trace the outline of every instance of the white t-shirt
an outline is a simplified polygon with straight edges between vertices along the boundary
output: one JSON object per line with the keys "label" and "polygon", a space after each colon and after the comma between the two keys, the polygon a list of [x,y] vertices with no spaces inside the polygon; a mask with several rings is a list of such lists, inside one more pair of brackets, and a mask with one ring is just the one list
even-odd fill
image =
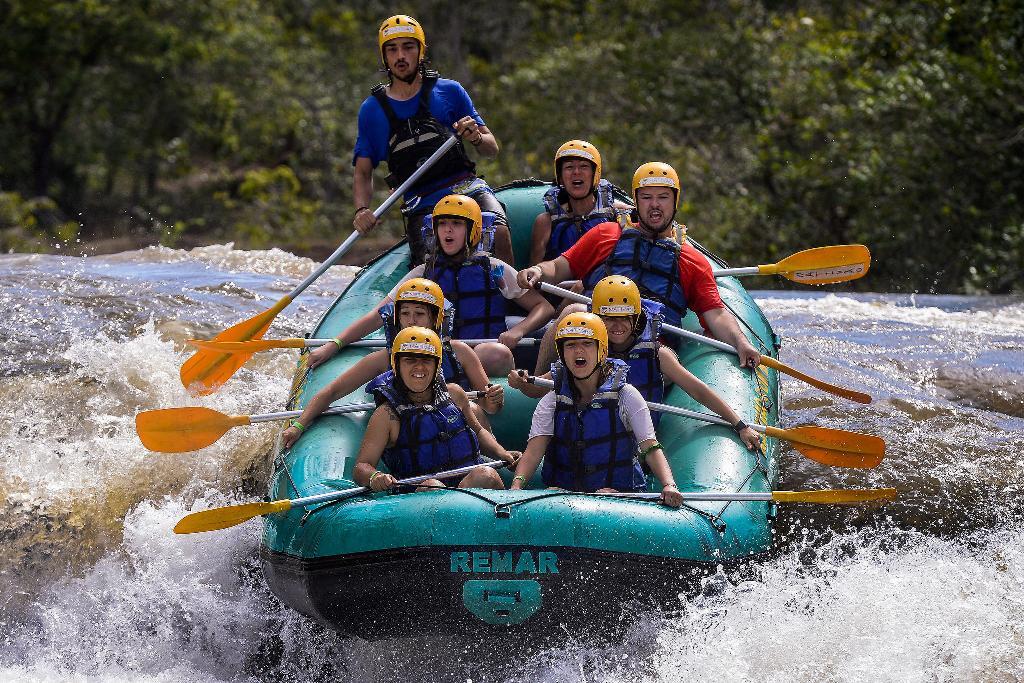
{"label": "white t-shirt", "polygon": [[[633,385],[625,384],[619,392],[619,416],[626,428],[633,433],[638,443],[657,437],[648,406],[639,391]],[[555,392],[551,390],[540,399],[534,413],[528,440],[538,436],[552,436],[554,432]]]}
{"label": "white t-shirt", "polygon": [[[497,276],[499,290],[506,299],[518,299],[528,291],[519,286],[517,282],[518,271],[503,261],[494,257],[490,257],[491,272]],[[425,264],[421,264],[412,269],[389,293],[388,299],[393,301],[401,284],[413,278],[424,277]]]}

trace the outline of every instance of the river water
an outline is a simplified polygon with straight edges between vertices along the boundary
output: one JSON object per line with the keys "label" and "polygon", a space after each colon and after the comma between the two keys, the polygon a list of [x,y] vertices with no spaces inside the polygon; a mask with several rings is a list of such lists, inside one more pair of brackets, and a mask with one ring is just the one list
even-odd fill
{"label": "river water", "polygon": [[[192,454],[149,454],[136,439],[133,417],[140,410],[198,404],[237,415],[282,409],[296,352],[259,353],[216,395],[196,400],[181,389],[177,371],[191,352],[184,339],[209,335],[267,308],[317,265],[281,251],[239,251],[222,244],[186,251],[158,248],[88,258],[0,255],[0,544],[0,681],[25,681],[471,680],[476,681],[1024,681],[1024,304],[1019,299],[843,293],[842,289],[755,293],[784,341],[783,360],[816,376],[874,395],[871,406],[853,404],[784,378],[784,425],[810,423],[877,434],[888,441],[888,457],[875,471],[830,469],[789,452],[782,454],[783,488],[897,487],[898,502],[865,508],[794,506],[781,510],[775,554],[741,575],[715,575],[675,614],[645,617],[617,643],[589,642],[584,634],[562,634],[555,644],[497,652],[487,643],[454,642],[447,636],[382,643],[343,639],[288,610],[267,591],[258,565],[259,522],[211,534],[175,537],[170,528],[194,505],[197,509],[257,499],[263,494],[267,461],[278,427],[270,424],[234,429],[212,446]],[[308,330],[355,269],[334,268],[278,317],[267,337],[299,336]]]}

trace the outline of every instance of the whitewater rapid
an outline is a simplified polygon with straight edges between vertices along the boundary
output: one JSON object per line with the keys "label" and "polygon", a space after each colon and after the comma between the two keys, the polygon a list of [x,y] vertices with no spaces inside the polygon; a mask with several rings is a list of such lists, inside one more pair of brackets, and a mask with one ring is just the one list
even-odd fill
{"label": "whitewater rapid", "polygon": [[[1024,456],[1024,302],[1010,298],[846,294],[841,289],[755,293],[783,341],[782,360],[804,371],[874,395],[871,405],[852,404],[783,378],[784,425],[809,423],[876,434],[888,440],[888,458],[872,471],[827,468],[788,452],[781,459],[783,488],[896,486],[901,498],[887,507],[781,509],[777,554],[742,573],[710,577],[699,595],[672,614],[645,617],[616,644],[590,642],[585,634],[560,634],[557,644],[502,646],[437,637],[372,644],[341,638],[282,606],[264,585],[258,559],[259,521],[211,534],[175,536],[171,527],[188,511],[261,497],[278,424],[233,429],[209,448],[189,454],[154,454],[140,446],[133,419],[140,410],[197,404],[237,415],[282,409],[297,356],[294,351],[259,353],[218,394],[196,399],[182,390],[177,371],[190,354],[185,339],[207,336],[267,308],[313,270],[316,263],[281,251],[243,251],[219,245],[187,251],[159,248],[88,258],[0,255],[0,378],[0,540],[0,681],[262,681],[352,680],[595,681],[1024,681]],[[335,267],[278,317],[267,337],[302,336],[356,271]]]}

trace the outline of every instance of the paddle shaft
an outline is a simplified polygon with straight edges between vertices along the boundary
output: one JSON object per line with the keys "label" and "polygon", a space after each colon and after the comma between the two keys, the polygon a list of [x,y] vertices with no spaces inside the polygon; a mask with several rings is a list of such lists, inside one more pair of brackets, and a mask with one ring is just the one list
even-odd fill
{"label": "paddle shaft", "polygon": [[[458,142],[458,137],[453,135],[447,140],[388,197],[372,214],[379,219],[423,174]],[[325,261],[304,280],[291,291],[287,298],[293,299],[296,297],[318,278],[348,251],[351,246],[362,234],[355,230]]]}
{"label": "paddle shaft", "polygon": [[[419,484],[430,479],[445,479],[467,474],[476,468],[482,466],[495,468],[506,465],[502,460],[466,466],[433,474],[422,475],[397,481],[396,485],[412,485]],[[344,491],[327,493],[289,500],[291,507],[302,507],[319,503],[330,502],[373,492],[369,487],[358,487]]]}
{"label": "paddle shaft", "polygon": [[[673,334],[707,344],[713,347],[733,354],[738,356],[739,354],[736,348],[728,344],[696,333],[690,332],[679,327],[668,324],[663,324],[662,329]],[[543,290],[580,303],[591,304],[591,298],[584,295],[575,293],[547,283],[540,283],[539,287]]]}
{"label": "paddle shaft", "polygon": [[[386,347],[387,343],[385,339],[362,339],[346,344],[345,347]],[[474,346],[486,343],[501,343],[496,339],[453,339],[450,341],[460,341],[470,346]],[[310,338],[305,341],[305,346],[309,347],[322,346],[329,343],[334,343],[334,339],[328,339]],[[540,340],[533,338],[522,338],[517,345],[521,346],[531,346],[539,344]]]}
{"label": "paddle shaft", "polygon": [[[247,416],[249,423],[257,423],[283,420],[300,416],[305,411],[299,410],[295,410]],[[331,407],[323,411],[320,415],[337,415],[376,409],[377,404],[370,402],[365,403],[351,404]],[[483,392],[477,391],[467,391],[466,394],[469,399],[481,398]]]}
{"label": "paddle shaft", "polygon": [[730,276],[738,276],[755,275],[760,274],[761,270],[759,266],[753,266],[751,267],[741,267],[725,269],[717,269],[713,270],[713,274],[716,278]]}
{"label": "paddle shaft", "polygon": [[[681,495],[684,501],[773,501],[772,492],[682,492]],[[661,500],[662,493],[644,492],[616,492],[614,493],[600,493],[601,496],[647,500]]]}

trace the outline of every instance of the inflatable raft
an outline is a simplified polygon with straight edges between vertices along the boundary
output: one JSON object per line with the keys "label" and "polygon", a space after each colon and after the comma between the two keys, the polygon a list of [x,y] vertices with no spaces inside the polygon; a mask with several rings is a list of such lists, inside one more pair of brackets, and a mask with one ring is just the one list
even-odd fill
{"label": "inflatable raft", "polygon": [[[287,605],[340,631],[366,638],[402,636],[438,629],[568,626],[593,619],[613,621],[640,602],[670,609],[696,580],[717,569],[765,553],[771,545],[770,525],[775,511],[771,502],[693,502],[674,510],[651,502],[544,490],[537,476],[531,490],[513,492],[485,490],[366,495],[264,518],[261,558],[268,585]],[[775,439],[764,440],[763,454],[748,452],[729,428],[665,414],[657,431],[681,491],[770,492],[777,478]],[[309,496],[356,487],[350,476],[370,412],[320,417],[288,453],[277,456],[268,494],[271,500]],[[684,342],[678,345],[682,365],[713,387],[745,419],[775,426],[778,416],[778,379],[774,370],[744,371],[733,356],[700,343]],[[381,300],[408,270],[408,247],[402,242],[367,265],[334,303],[311,333],[316,338],[332,337]],[[542,209],[543,182],[521,181],[497,190],[498,198],[506,205],[519,264],[525,263],[533,219]],[[719,279],[720,293],[757,349],[777,357],[778,340],[759,308],[735,278]],[[370,350],[349,347],[310,373],[302,360],[294,383],[290,408],[300,408],[321,388]],[[509,449],[523,449],[535,402],[506,387],[506,406],[493,420],[496,437]],[[664,402],[680,407],[708,412],[674,386]],[[360,389],[334,405],[372,400]],[[697,318],[690,312],[682,326],[699,333]],[[697,244],[716,267],[725,264]],[[507,484],[512,474],[501,470]]]}

